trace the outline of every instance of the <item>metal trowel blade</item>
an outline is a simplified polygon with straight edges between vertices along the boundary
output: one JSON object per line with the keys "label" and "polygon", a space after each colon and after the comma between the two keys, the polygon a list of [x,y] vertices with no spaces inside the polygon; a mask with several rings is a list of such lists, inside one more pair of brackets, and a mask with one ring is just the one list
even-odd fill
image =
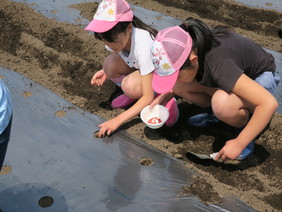
{"label": "metal trowel blade", "polygon": [[203,154],[199,154],[192,152],[188,152],[195,156],[201,159],[215,159],[216,156],[218,152],[210,154],[210,155]]}

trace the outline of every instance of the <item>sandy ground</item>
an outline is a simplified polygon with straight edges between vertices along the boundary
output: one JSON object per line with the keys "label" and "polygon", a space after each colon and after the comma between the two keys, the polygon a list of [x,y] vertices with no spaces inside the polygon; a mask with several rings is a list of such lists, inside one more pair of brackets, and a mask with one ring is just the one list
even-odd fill
{"label": "sandy ground", "polygon": [[[109,80],[100,89],[90,86],[90,80],[95,71],[99,70],[104,57],[108,54],[100,41],[96,41],[92,35],[84,31],[78,20],[76,25],[58,22],[47,18],[34,11],[23,4],[0,0],[0,65],[16,71],[50,89],[58,95],[80,107],[106,119],[110,119],[124,110],[111,110],[110,105],[111,100],[121,92]],[[195,178],[194,182],[183,188],[183,194],[192,193],[197,196],[204,202],[219,203],[224,195],[234,195],[259,211],[282,211],[282,180],[281,176],[282,134],[282,114],[275,114],[269,126],[257,139],[254,155],[241,162],[229,161],[222,163],[207,160],[202,161],[192,156],[189,152],[206,153],[217,151],[222,147],[225,141],[234,136],[234,128],[221,124],[205,129],[200,129],[188,125],[187,118],[202,111],[201,109],[179,99],[180,118],[175,127],[155,130],[150,129],[137,117],[122,126],[121,130],[125,130],[136,139],[141,139],[170,155],[184,161],[188,168],[196,168],[203,176]],[[213,0],[182,1],[176,0],[143,1],[139,0],[129,0],[130,3],[174,17],[185,19],[190,16],[198,18],[211,25],[224,24],[231,26],[238,32],[248,37],[267,48],[282,52],[282,43],[279,37],[277,28],[282,22],[282,14],[277,12],[250,8],[229,1]],[[87,3],[72,6],[82,11],[82,15],[90,20],[97,7],[97,3]]]}

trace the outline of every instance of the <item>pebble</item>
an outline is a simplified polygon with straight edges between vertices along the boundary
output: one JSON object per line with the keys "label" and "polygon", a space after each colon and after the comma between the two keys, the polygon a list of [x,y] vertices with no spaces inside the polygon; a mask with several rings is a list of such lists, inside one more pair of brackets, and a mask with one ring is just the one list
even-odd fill
{"label": "pebble", "polygon": [[178,159],[182,159],[183,158],[181,154],[175,154],[174,157]]}
{"label": "pebble", "polygon": [[167,144],[162,145],[165,147],[163,148],[167,148],[166,149],[170,146]]}

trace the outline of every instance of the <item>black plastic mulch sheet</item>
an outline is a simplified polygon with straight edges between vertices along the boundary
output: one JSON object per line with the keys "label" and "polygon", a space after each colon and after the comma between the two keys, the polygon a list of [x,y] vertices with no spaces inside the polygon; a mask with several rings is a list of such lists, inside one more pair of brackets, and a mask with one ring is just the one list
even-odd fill
{"label": "black plastic mulch sheet", "polygon": [[[11,70],[0,67],[0,75],[10,90],[14,106],[14,113],[11,137],[4,165],[11,167],[11,172],[5,175],[0,175],[0,209],[5,212],[55,212],[122,211],[213,211],[255,211],[235,197],[226,197],[220,206],[202,204],[195,196],[182,196],[182,187],[192,182],[192,176],[199,174],[186,168],[181,162],[149,146],[145,142],[133,139],[128,135],[121,131],[103,139],[96,138],[93,134],[104,120],[96,115],[89,113],[78,108],[38,84]],[[146,158],[153,163],[149,166],[141,165],[140,160]]]}

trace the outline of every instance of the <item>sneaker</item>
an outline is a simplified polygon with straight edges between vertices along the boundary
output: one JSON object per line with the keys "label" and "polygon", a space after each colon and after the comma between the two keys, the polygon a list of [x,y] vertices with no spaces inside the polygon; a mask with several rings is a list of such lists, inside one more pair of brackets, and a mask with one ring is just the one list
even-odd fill
{"label": "sneaker", "polygon": [[204,113],[193,116],[188,119],[189,124],[190,124],[197,127],[208,127],[212,125],[220,122],[220,120],[216,118],[216,117],[210,108],[208,110],[207,108],[207,113]]}
{"label": "sneaker", "polygon": [[175,125],[175,124],[178,120],[179,116],[179,112],[178,107],[176,101],[175,97],[174,99],[173,97],[165,106],[169,111],[169,117],[167,121],[166,120],[165,124],[167,127],[171,127]]}
{"label": "sneaker", "polygon": [[116,109],[120,109],[125,107],[137,101],[134,99],[129,98],[129,97],[124,94],[123,94],[119,96],[114,99],[111,104],[112,108]]}
{"label": "sneaker", "polygon": [[[244,148],[240,155],[235,159],[238,160],[243,160],[249,156],[254,152],[255,140],[253,140],[253,141],[249,143],[245,149]],[[242,128],[236,128],[235,133],[236,138],[244,128],[245,127],[240,127]]]}
{"label": "sneaker", "polygon": [[254,148],[255,144],[253,140],[252,142],[248,144],[248,145],[241,153],[236,159],[237,160],[243,160],[249,156],[254,152]]}

